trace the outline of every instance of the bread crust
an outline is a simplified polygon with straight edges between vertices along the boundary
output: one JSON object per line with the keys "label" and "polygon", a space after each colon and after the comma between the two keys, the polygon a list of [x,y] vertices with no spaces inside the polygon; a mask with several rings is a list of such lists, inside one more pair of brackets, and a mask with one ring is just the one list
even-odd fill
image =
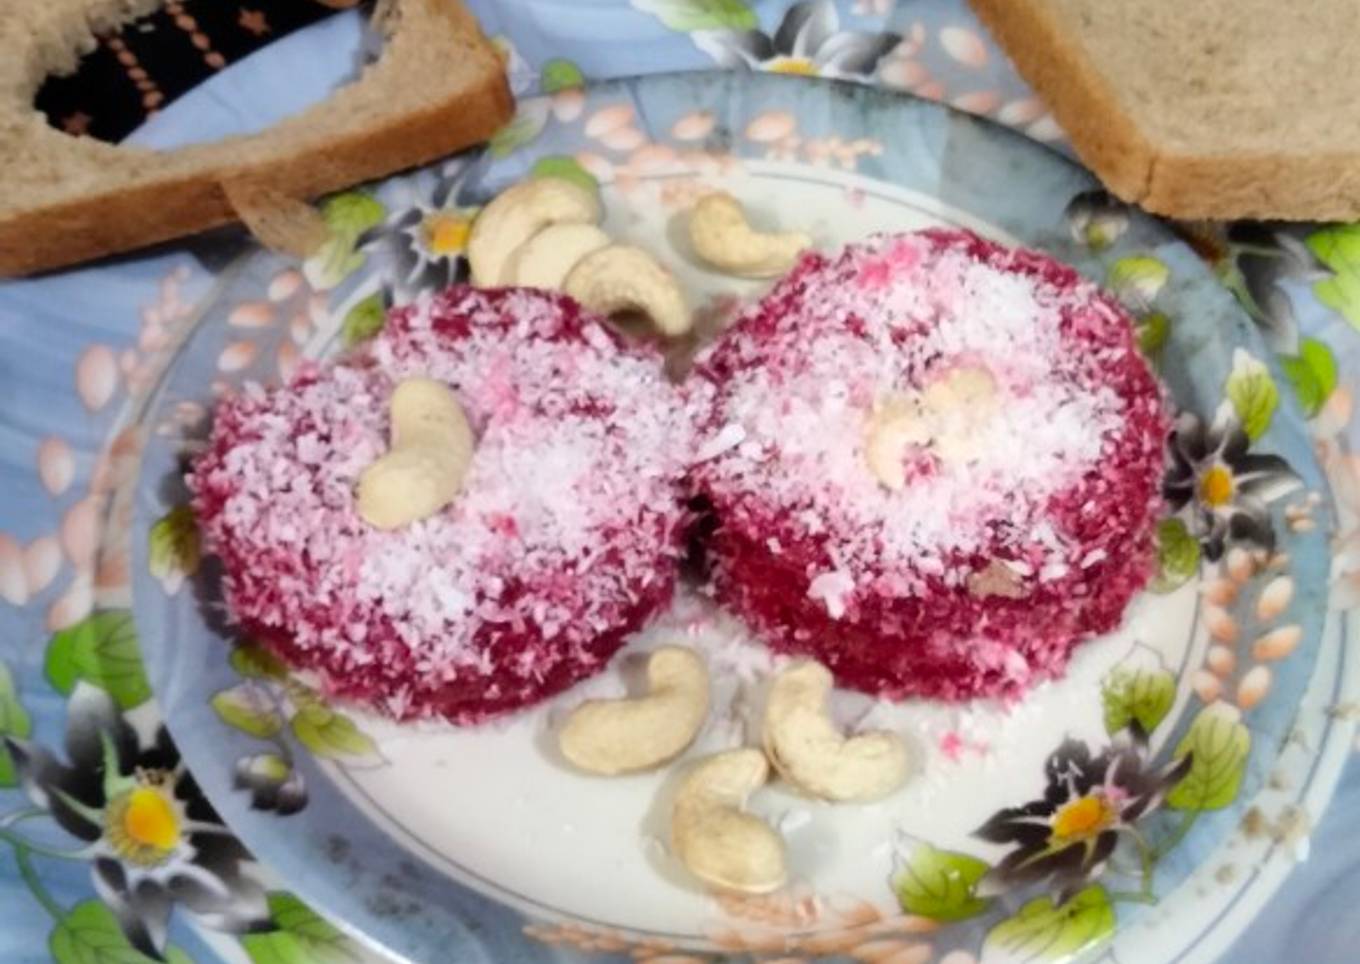
{"label": "bread crust", "polygon": [[1071,27],[1064,24],[1044,0],[968,0],[978,17],[1008,54],[1023,78],[1041,95],[1080,158],[1116,196],[1158,214],[1187,219],[1274,218],[1296,220],[1354,219],[1360,216],[1360,153],[1330,154],[1233,154],[1198,156],[1164,150],[1146,136],[1123,109],[1113,79],[1105,76],[1079,43]]}
{"label": "bread crust", "polygon": [[[498,58],[458,0],[400,0],[424,4],[449,21],[450,29],[467,30],[461,40],[487,61],[486,71],[441,101],[398,105],[362,128],[340,128],[322,140],[297,144],[292,150],[257,160],[230,159],[244,143],[268,143],[272,130],[224,143],[219,153],[213,145],[196,145],[183,149],[200,154],[200,163],[189,171],[168,170],[163,178],[127,185],[110,178],[76,199],[26,208],[0,219],[0,276],[22,276],[157,243],[240,220],[231,205],[225,183],[260,185],[285,196],[306,199],[427,162],[488,138],[513,114],[513,100]],[[419,29],[422,21],[400,16],[387,47],[393,47],[404,28]]]}

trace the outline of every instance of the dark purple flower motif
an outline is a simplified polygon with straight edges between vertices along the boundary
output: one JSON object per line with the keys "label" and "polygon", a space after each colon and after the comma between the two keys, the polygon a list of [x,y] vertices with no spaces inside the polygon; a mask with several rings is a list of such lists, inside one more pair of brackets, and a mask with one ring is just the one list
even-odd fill
{"label": "dark purple flower motif", "polygon": [[1101,872],[1123,833],[1134,834],[1134,824],[1160,806],[1167,792],[1188,772],[1192,761],[1189,755],[1159,768],[1150,767],[1143,733],[1136,723],[1119,733],[1105,750],[1095,757],[1085,743],[1067,739],[1045,762],[1047,786],[1043,799],[998,812],[974,833],[982,839],[1015,848],[979,880],[975,892],[981,898],[1016,888],[1048,881],[1062,903]]}
{"label": "dark purple flower motif", "polygon": [[408,205],[395,211],[380,224],[363,233],[355,244],[358,249],[376,256],[375,264],[384,292],[384,303],[389,306],[409,303],[424,291],[440,290],[467,279],[466,245],[478,208],[457,206],[458,193],[471,170],[471,156],[459,155],[444,164],[428,198],[412,196]]}
{"label": "dark purple flower motif", "polygon": [[841,31],[835,3],[830,0],[816,0],[791,5],[773,36],[758,30],[698,30],[691,34],[694,43],[723,67],[810,76],[863,79],[871,77],[882,59],[898,45],[901,36],[890,32],[874,33]]}
{"label": "dark purple flower motif", "polygon": [[272,929],[263,888],[241,870],[252,859],[218,817],[180,761],[179,755],[162,726],[149,745],[140,741],[106,692],[81,682],[73,692],[68,706],[65,762],[37,743],[8,737],[4,739],[24,792],[68,833],[87,843],[94,885],[101,899],[111,908],[132,945],[147,956],[162,958],[172,907],[177,904],[212,928],[238,933]]}
{"label": "dark purple flower motif", "polygon": [[1207,559],[1218,560],[1228,544],[1245,542],[1270,551],[1276,540],[1267,503],[1303,485],[1301,479],[1280,456],[1249,452],[1250,440],[1231,407],[1224,405],[1209,426],[1191,412],[1179,415],[1169,444],[1170,464],[1163,482],[1163,496],[1175,512],[1187,508],[1189,529],[1199,540]]}
{"label": "dark purple flower motif", "polygon": [[1299,332],[1291,301],[1285,286],[1290,282],[1309,284],[1331,277],[1305,243],[1286,227],[1246,221],[1233,224],[1227,232],[1228,264],[1223,272],[1225,281],[1261,329],[1273,349],[1280,353],[1293,354],[1298,350]]}

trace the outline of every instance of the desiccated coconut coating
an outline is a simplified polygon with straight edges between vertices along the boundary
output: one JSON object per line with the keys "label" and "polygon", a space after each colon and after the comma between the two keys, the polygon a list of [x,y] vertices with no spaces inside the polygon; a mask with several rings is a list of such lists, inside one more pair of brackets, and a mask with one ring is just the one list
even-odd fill
{"label": "desiccated coconut coating", "polygon": [[[244,631],[264,640],[294,666],[317,672],[329,690],[403,718],[438,716],[466,724],[537,701],[602,668],[621,642],[670,600],[683,523],[681,480],[692,453],[692,431],[655,350],[625,347],[599,320],[565,297],[524,289],[479,290],[459,286],[392,313],[384,330],[362,355],[339,364],[306,370],[283,389],[249,387],[219,404],[207,451],[196,460],[189,480],[208,549],[223,557],[227,607]],[[399,380],[415,376],[437,378],[454,389],[478,436],[476,453],[459,497],[438,515],[389,533],[369,526],[355,513],[356,478],[389,446],[388,399]]]}
{"label": "desiccated coconut coating", "polygon": [[[692,483],[713,514],[708,553],[716,595],[778,650],[813,655],[833,669],[840,683],[894,698],[919,695],[951,699],[1011,694],[1062,671],[1076,642],[1116,627],[1130,598],[1149,578],[1167,422],[1160,389],[1137,350],[1124,309],[1068,268],[1037,252],[1007,248],[964,231],[938,230],[873,238],[830,256],[812,253],[701,356],[695,370],[711,391]],[[904,487],[893,492],[869,470],[865,455],[867,427],[885,400],[914,397],[957,372],[982,370],[996,391],[993,409],[948,446],[910,445],[903,452]]]}

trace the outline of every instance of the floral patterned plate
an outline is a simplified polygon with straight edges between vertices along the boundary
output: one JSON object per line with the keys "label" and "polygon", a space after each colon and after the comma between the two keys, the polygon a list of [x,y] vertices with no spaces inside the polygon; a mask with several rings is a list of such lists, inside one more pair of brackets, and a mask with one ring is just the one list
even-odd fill
{"label": "floral patterned plate", "polygon": [[[1159,224],[1110,201],[1083,170],[1012,133],[930,103],[803,78],[739,74],[664,76],[585,88],[566,69],[483,151],[327,200],[330,243],[304,266],[252,249],[227,265],[142,415],[149,436],[134,504],[134,612],[153,686],[179,748],[216,811],[307,902],[392,952],[417,960],[545,960],[594,954],[680,962],[742,954],[764,960],[837,956],[896,961],[1061,959],[1107,947],[1170,957],[1202,930],[1186,882],[1240,821],[1256,793],[1293,779],[1286,741],[1322,644],[1330,509],[1301,416],[1270,375],[1271,359],[1244,313],[1194,252]],[[756,210],[829,246],[879,230],[949,223],[1046,250],[1108,286],[1135,312],[1141,346],[1160,371],[1180,413],[1168,450],[1167,516],[1159,528],[1159,574],[1117,633],[1082,648],[1065,679],[1041,687],[1016,706],[887,705],[839,693],[838,715],[911,734],[924,774],[893,798],[868,807],[826,807],[772,787],[753,804],[787,838],[795,883],[768,899],[715,899],[689,884],[666,853],[666,797],[678,769],[608,782],[576,776],[553,757],[551,728],[563,709],[585,696],[622,691],[620,664],[548,705],[477,730],[397,725],[324,699],[250,641],[223,630],[214,560],[203,559],[180,477],[219,396],[250,380],[286,379],[303,357],[325,357],[376,332],[387,307],[464,277],[463,245],[478,204],[518,178],[556,176],[600,184],[611,235],[647,246],[672,262],[709,331],[761,285],[718,277],[687,261],[673,242],[682,210],[711,188],[733,190]],[[630,644],[633,653],[683,633],[715,666],[717,712],[690,755],[750,740],[750,696],[775,663],[741,628],[697,595],[682,592],[669,615]]]}

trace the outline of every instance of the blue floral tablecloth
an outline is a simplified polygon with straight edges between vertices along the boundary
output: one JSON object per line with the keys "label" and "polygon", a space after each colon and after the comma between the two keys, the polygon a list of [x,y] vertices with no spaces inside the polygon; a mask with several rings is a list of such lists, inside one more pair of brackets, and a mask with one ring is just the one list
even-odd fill
{"label": "blue floral tablecloth", "polygon": [[[185,253],[166,250],[118,265],[128,279],[159,279],[156,303],[89,300],[76,272],[0,287],[0,724],[0,960],[133,963],[162,948],[165,960],[285,962],[361,960],[362,952],[286,892],[241,882],[241,864],[250,859],[185,780],[184,813],[167,815],[115,777],[135,766],[173,773],[180,766],[142,672],[129,607],[128,547],[103,535],[127,526],[112,492],[136,469],[140,440],[117,425],[115,410],[142,397],[154,376],[153,360],[206,287]],[[473,0],[472,5],[505,57],[516,94],[567,89],[586,79],[673,70],[725,68],[835,77],[903,90],[998,120],[1064,151],[1061,132],[959,0],[822,0],[793,4],[780,0]],[[1360,461],[1353,453],[1360,428],[1352,412],[1360,377],[1360,225],[1242,225],[1186,230],[1261,327],[1280,360],[1279,392],[1294,392],[1308,414],[1338,512],[1331,606],[1343,610],[1360,603]],[[352,12],[310,28],[231,68],[153,119],[135,137],[144,143],[167,147],[261,126],[311,103],[348,76],[370,49]],[[1360,802],[1360,764],[1351,763],[1325,816],[1315,814],[1307,856],[1225,958],[1244,962],[1356,960],[1360,936],[1360,844],[1347,819]],[[193,829],[195,845],[164,866],[139,865],[138,843],[118,836],[133,821],[149,839],[170,820]],[[244,935],[219,897],[230,890],[266,903],[273,928]],[[526,134],[523,117],[501,134],[503,142]],[[113,713],[117,724],[94,724]]]}

